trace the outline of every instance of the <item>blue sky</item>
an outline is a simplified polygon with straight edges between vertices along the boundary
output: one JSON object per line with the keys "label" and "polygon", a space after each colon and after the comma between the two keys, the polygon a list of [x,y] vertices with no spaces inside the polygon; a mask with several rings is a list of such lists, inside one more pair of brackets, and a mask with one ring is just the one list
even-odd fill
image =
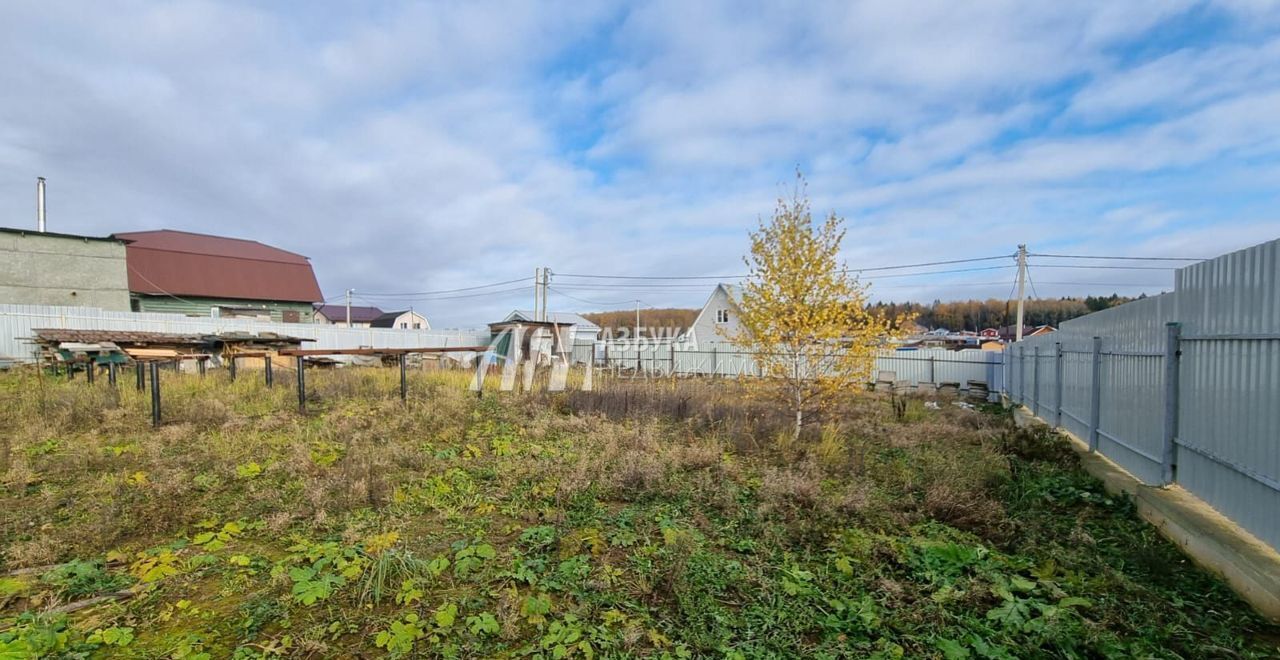
{"label": "blue sky", "polygon": [[[640,3],[239,3],[231,2],[5,3],[0,15],[0,226],[31,225],[34,176],[50,179],[50,229],[90,235],[164,227],[258,239],[311,257],[326,296],[354,287],[360,299],[388,308],[413,305],[440,327],[483,323],[531,302],[527,291],[463,298],[382,296],[378,294],[444,290],[530,276],[537,265],[562,273],[649,275],[740,274],[747,233],[804,170],[815,210],[847,218],[846,258],[855,268],[1011,253],[1020,242],[1039,252],[1208,257],[1280,236],[1280,3],[1158,1],[1123,2],[825,3],[648,2]],[[1012,270],[872,280],[874,296],[887,300],[1009,296]],[[1032,261],[1040,295],[1157,291],[1170,287],[1170,272],[1054,269],[1049,260]],[[646,305],[701,305],[711,286],[628,289],[557,275],[552,307],[580,311],[641,297]]]}

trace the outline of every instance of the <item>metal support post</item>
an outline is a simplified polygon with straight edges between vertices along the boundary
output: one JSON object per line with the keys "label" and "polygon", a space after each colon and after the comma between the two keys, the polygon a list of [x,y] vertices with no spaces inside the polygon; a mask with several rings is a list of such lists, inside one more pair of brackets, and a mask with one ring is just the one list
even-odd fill
{"label": "metal support post", "polygon": [[1033,402],[1033,407],[1032,411],[1034,415],[1039,416],[1040,400],[1040,382],[1039,375],[1040,353],[1039,346],[1033,347],[1033,386],[1032,390]]}
{"label": "metal support post", "polygon": [[1180,324],[1175,322],[1166,324],[1165,371],[1165,391],[1162,460],[1162,484],[1170,484],[1176,480],[1176,441],[1178,426],[1178,417],[1180,364]]}
{"label": "metal support post", "polygon": [[1017,363],[1017,375],[1019,387],[1018,390],[1018,403],[1025,406],[1025,347],[1019,347]]}
{"label": "metal support post", "polygon": [[928,371],[929,375],[928,382],[937,384],[937,382],[935,377],[936,373],[935,356],[928,356]]}
{"label": "metal support post", "polygon": [[95,369],[96,365],[91,358],[86,364],[86,381],[88,385],[93,385],[95,381]]}
{"label": "metal support post", "polygon": [[237,361],[236,356],[232,355],[229,358],[228,364],[230,379],[233,383],[236,379],[237,373]]}
{"label": "metal support post", "polygon": [[1095,336],[1092,341],[1091,384],[1091,400],[1088,444],[1091,452],[1096,452],[1098,448],[1100,425],[1101,379],[1101,352],[1102,340],[1101,336]]}
{"label": "metal support post", "polygon": [[273,364],[270,356],[264,356],[264,380],[266,387],[271,388],[273,387]]}
{"label": "metal support post", "polygon": [[202,358],[197,358],[198,371],[199,375],[202,379],[206,373],[206,366],[207,360]]}
{"label": "metal support post", "polygon": [[1062,424],[1063,408],[1062,400],[1063,390],[1063,350],[1061,342],[1055,342],[1055,367],[1054,371],[1055,379],[1054,385],[1055,399],[1054,428],[1061,428]]}
{"label": "metal support post", "polygon": [[146,384],[145,375],[145,365],[141,362],[135,362],[136,382],[136,389],[139,391],[145,391]]}
{"label": "metal support post", "polygon": [[115,362],[108,362],[108,382],[111,387],[116,387],[117,383],[117,366]]}
{"label": "metal support post", "polygon": [[400,397],[402,402],[407,401],[407,377],[406,373],[407,367],[407,355],[404,353],[400,353],[398,357],[400,376]]}
{"label": "metal support post", "polygon": [[306,409],[306,394],[304,357],[300,355],[296,357],[297,380],[297,390],[299,410],[304,413]]}
{"label": "metal support post", "polygon": [[151,385],[151,414],[153,427],[158,427],[161,422],[161,398],[159,368],[159,362],[151,362],[149,365]]}

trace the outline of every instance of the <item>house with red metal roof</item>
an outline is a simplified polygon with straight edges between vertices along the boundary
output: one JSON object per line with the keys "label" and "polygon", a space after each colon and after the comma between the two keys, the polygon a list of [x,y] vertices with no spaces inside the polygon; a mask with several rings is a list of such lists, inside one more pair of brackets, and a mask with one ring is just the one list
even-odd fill
{"label": "house with red metal roof", "polygon": [[164,229],[153,231],[118,233],[112,236],[125,243],[127,277],[133,311],[179,313],[194,316],[218,316],[290,322],[312,322],[313,304],[322,301],[323,297],[309,260],[304,256],[255,241]]}

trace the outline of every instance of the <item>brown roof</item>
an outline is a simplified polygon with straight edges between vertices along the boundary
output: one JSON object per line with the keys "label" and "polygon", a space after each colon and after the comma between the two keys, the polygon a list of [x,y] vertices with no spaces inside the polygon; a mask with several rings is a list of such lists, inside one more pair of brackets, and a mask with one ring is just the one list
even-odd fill
{"label": "brown roof", "polygon": [[324,300],[307,257],[249,240],[221,237],[171,230],[139,232],[119,233],[113,237],[126,241],[126,259],[130,292],[150,294],[278,301],[312,302]]}
{"label": "brown roof", "polygon": [[[383,311],[376,306],[350,306],[351,321],[365,323],[373,321],[383,315]],[[326,304],[316,306],[316,311],[332,322],[346,322],[347,306],[338,304]]]}

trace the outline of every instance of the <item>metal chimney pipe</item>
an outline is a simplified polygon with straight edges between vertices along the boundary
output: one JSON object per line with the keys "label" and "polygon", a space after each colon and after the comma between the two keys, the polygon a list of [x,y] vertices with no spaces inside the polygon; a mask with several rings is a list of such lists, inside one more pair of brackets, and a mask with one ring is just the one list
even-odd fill
{"label": "metal chimney pipe", "polygon": [[42,233],[46,232],[46,181],[44,177],[37,177],[37,209],[38,231]]}

